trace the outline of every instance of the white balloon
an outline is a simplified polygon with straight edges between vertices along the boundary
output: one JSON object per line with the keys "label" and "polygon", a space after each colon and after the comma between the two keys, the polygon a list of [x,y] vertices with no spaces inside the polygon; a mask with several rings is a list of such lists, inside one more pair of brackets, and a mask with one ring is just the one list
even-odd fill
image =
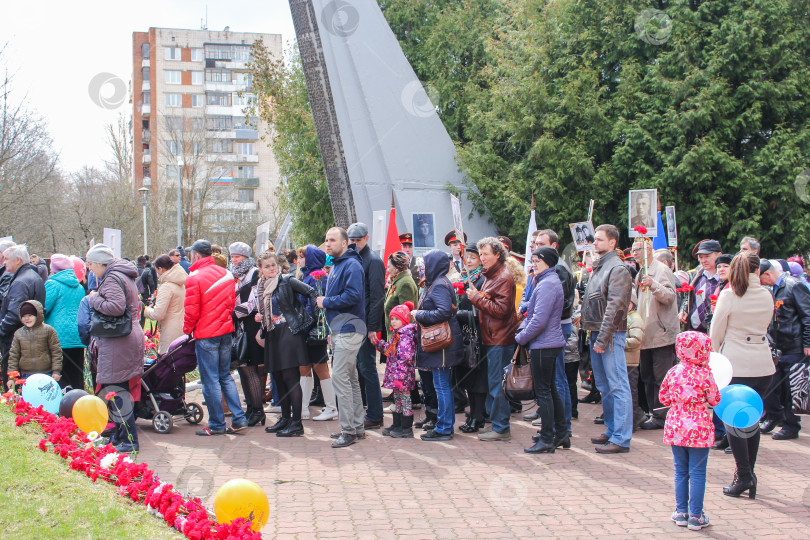
{"label": "white balloon", "polygon": [[731,381],[733,374],[732,366],[728,358],[721,354],[716,352],[710,352],[709,365],[718,389],[726,387]]}

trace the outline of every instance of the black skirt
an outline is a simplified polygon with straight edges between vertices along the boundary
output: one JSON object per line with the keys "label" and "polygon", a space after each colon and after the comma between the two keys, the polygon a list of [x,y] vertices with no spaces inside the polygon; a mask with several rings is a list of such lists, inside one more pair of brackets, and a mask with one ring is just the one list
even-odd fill
{"label": "black skirt", "polygon": [[264,354],[266,372],[274,372],[308,365],[309,361],[307,353],[306,331],[296,335],[291,332],[286,322],[282,322],[275,325],[272,331],[266,335]]}
{"label": "black skirt", "polygon": [[324,341],[314,344],[307,344],[308,362],[311,364],[324,364],[328,362],[327,343]]}

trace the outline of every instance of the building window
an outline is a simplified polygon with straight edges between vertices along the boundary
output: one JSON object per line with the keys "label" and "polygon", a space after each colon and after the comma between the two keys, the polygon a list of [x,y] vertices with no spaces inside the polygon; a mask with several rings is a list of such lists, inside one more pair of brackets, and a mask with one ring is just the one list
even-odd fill
{"label": "building window", "polygon": [[234,77],[236,84],[249,86],[252,82],[252,77],[250,73],[244,72],[237,72]]}
{"label": "building window", "polygon": [[176,93],[165,93],[166,103],[165,103],[167,107],[182,107],[182,94]]}
{"label": "building window", "polygon": [[183,121],[182,117],[178,116],[170,116],[166,115],[168,116],[164,116],[164,123],[167,131],[174,132],[181,132],[183,129]]}
{"label": "building window", "polygon": [[207,129],[216,131],[221,130],[229,130],[233,128],[233,117],[229,116],[211,116],[206,119],[207,123]]}
{"label": "building window", "polygon": [[178,150],[179,150],[178,146],[178,142],[173,140],[169,140],[171,141],[166,141],[166,149],[169,154],[174,155],[178,155]]}
{"label": "building window", "polygon": [[231,93],[216,93],[212,92],[206,94],[206,101],[207,105],[216,106],[232,106],[232,99]]}
{"label": "building window", "polygon": [[205,45],[205,59],[226,60],[231,60],[231,47],[228,45]]}
{"label": "building window", "polygon": [[253,202],[254,198],[254,189],[238,189],[238,201],[243,202]]}
{"label": "building window", "polygon": [[165,56],[165,60],[181,60],[181,49],[178,47],[164,47]]}
{"label": "building window", "polygon": [[252,103],[253,97],[254,99],[254,94],[250,93],[238,92],[234,94],[234,105],[241,106],[246,106]]}
{"label": "building window", "polygon": [[213,168],[212,167],[210,174],[210,178],[215,179],[232,178],[232,172],[230,168],[225,166],[218,166]]}
{"label": "building window", "polygon": [[238,155],[253,155],[253,143],[238,143],[237,150]]}
{"label": "building window", "polygon": [[143,178],[149,178],[150,176],[150,167],[148,166],[143,166],[142,169]]}
{"label": "building window", "polygon": [[199,108],[203,107],[204,103],[204,95],[202,94],[193,94],[192,97],[192,107],[195,108]]}
{"label": "building window", "polygon": [[208,139],[208,149],[210,153],[233,153],[233,141],[230,139]]}
{"label": "building window", "polygon": [[202,85],[203,83],[203,72],[201,71],[192,71],[192,84],[195,85]]}
{"label": "building window", "polygon": [[194,141],[193,144],[192,151],[194,156],[198,156],[204,154],[204,146],[202,141]]}
{"label": "building window", "polygon": [[142,75],[143,81],[148,82],[150,79],[150,68],[151,67],[147,66],[142,68]]}
{"label": "building window", "polygon": [[[193,132],[198,132],[202,130],[204,126],[204,119],[201,117],[193,117],[191,120],[191,124]],[[202,98],[202,96],[199,97]]]}
{"label": "building window", "polygon": [[192,48],[191,51],[191,61],[196,61],[194,62],[203,61],[203,49],[201,48]]}
{"label": "building window", "polygon": [[141,52],[142,58],[147,59],[149,59],[150,55],[150,45],[147,41],[141,45]]}
{"label": "building window", "polygon": [[151,105],[151,93],[152,92],[148,91],[146,92],[142,92],[142,101],[144,105]]}
{"label": "building window", "polygon": [[255,178],[254,170],[254,166],[239,166],[238,169],[237,174],[239,178]]}
{"label": "building window", "polygon": [[143,119],[142,122],[142,129],[144,130],[148,130],[149,128],[149,120],[147,119]]}
{"label": "building window", "polygon": [[230,70],[208,69],[206,72],[206,81],[213,82],[232,82],[232,74]]}
{"label": "building window", "polygon": [[182,78],[181,71],[177,70],[167,70],[163,73],[165,73],[165,84],[176,84],[178,85],[182,83]]}

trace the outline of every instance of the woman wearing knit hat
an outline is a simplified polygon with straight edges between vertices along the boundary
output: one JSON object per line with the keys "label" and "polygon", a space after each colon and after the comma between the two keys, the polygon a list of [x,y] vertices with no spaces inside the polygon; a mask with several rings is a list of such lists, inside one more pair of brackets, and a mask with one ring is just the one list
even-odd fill
{"label": "woman wearing knit hat", "polygon": [[45,302],[45,323],[53,327],[56,331],[62,351],[62,377],[59,385],[63,387],[70,386],[75,389],[84,389],[84,347],[79,336],[77,318],[80,303],[85,295],[85,290],[77,278],[74,268],[74,261],[69,257],[62,254],[52,254],[50,261],[51,278],[44,284],[46,293]]}
{"label": "woman wearing knit hat", "polygon": [[[403,304],[395,306],[388,315],[390,340],[375,340],[375,347],[386,356],[386,368],[382,386],[393,390],[395,408],[392,427],[382,429],[382,435],[397,438],[413,438],[413,413],[410,392],[415,386],[415,345],[416,325],[411,323],[411,312],[414,306],[412,302],[408,301]],[[410,272],[403,272],[411,280]]]}

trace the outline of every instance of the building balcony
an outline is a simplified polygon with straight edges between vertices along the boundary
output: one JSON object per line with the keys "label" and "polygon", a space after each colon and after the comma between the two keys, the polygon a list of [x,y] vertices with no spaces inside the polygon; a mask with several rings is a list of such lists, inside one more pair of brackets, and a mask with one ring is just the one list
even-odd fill
{"label": "building balcony", "polygon": [[259,178],[234,178],[233,180],[234,188],[242,189],[253,188],[258,188],[260,183]]}
{"label": "building balcony", "polygon": [[234,138],[244,140],[258,140],[258,130],[250,128],[236,128]]}
{"label": "building balcony", "polygon": [[207,130],[206,133],[206,138],[219,139],[236,139],[236,132],[233,130],[219,130],[215,131],[213,130]]}
{"label": "building balcony", "polygon": [[232,82],[218,82],[206,81],[204,84],[204,91],[227,92],[233,92],[238,90],[237,85]]}
{"label": "building balcony", "polygon": [[142,163],[145,164],[151,164],[152,161],[151,154],[147,153],[144,153],[142,159]]}
{"label": "building balcony", "polygon": [[142,142],[149,142],[151,139],[151,134],[150,130],[146,129],[145,128],[142,132]]}
{"label": "building balcony", "polygon": [[259,207],[259,202],[225,201],[216,201],[206,205],[207,209],[217,212],[230,211],[258,211]]}
{"label": "building balcony", "polygon": [[150,67],[150,60],[148,59],[143,59],[142,62],[142,67]]}
{"label": "building balcony", "polygon": [[147,79],[142,82],[142,91],[150,91],[151,89],[151,85],[150,80]]}
{"label": "building balcony", "polygon": [[242,106],[232,106],[210,105],[206,105],[205,110],[206,114],[210,116],[236,116],[243,117]]}
{"label": "building balcony", "polygon": [[141,115],[144,117],[150,116],[151,112],[151,106],[148,104],[143,104],[141,110]]}
{"label": "building balcony", "polygon": [[206,155],[206,161],[211,162],[241,163],[256,163],[260,160],[258,155],[247,155],[225,154]]}

